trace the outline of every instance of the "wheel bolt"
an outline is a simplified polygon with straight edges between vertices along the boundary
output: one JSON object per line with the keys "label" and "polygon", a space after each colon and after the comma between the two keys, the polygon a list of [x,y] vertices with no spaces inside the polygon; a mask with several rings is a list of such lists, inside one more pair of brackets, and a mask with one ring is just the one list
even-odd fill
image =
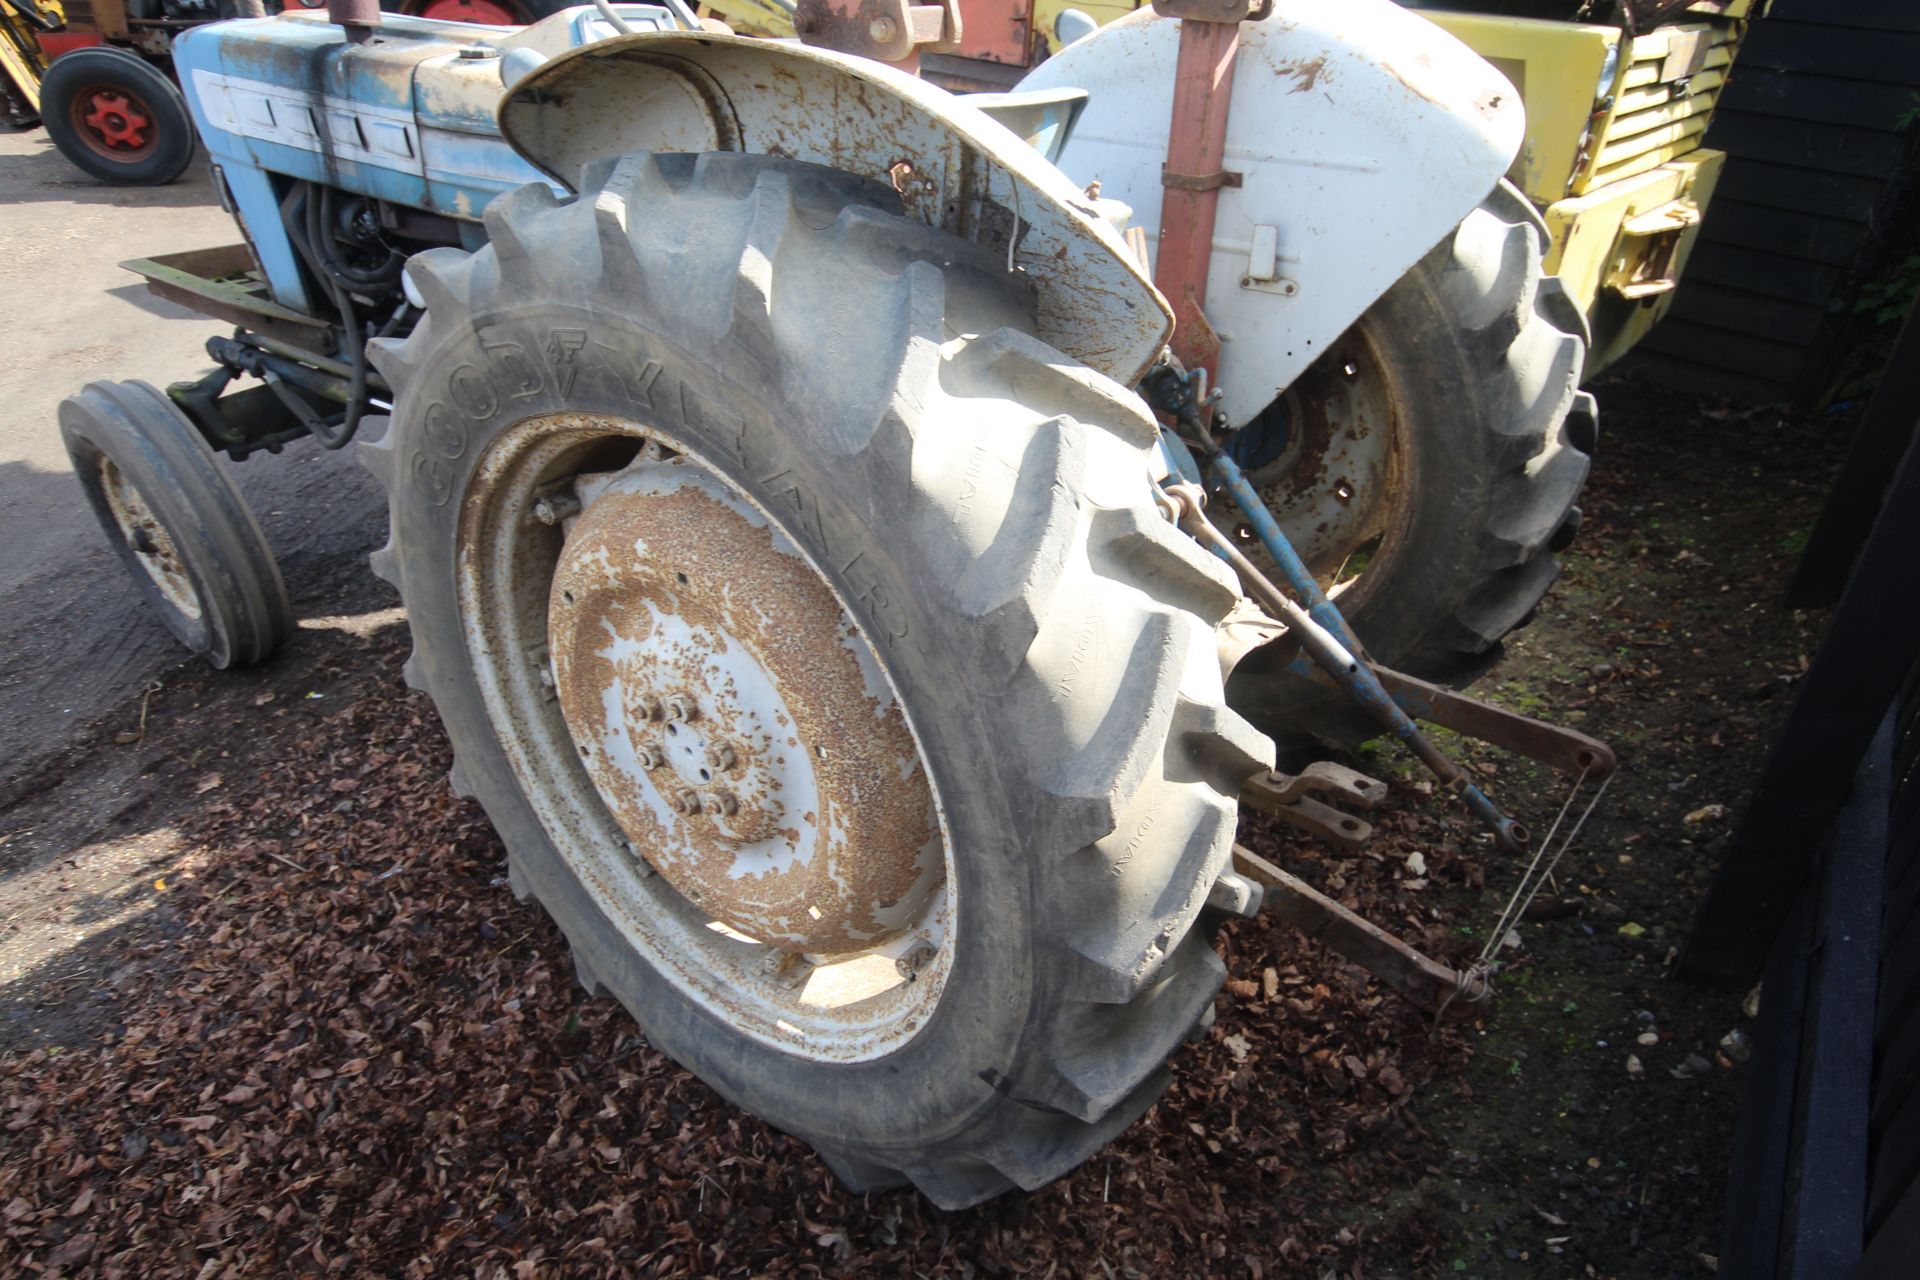
{"label": "wheel bolt", "polygon": [[730,791],[717,789],[706,793],[701,800],[705,808],[718,813],[723,816],[730,816],[738,812],[740,806],[736,797]]}
{"label": "wheel bolt", "polygon": [[701,798],[698,793],[690,789],[683,789],[673,793],[672,804],[676,811],[684,815],[692,815],[701,811],[702,803]]}
{"label": "wheel bolt", "polygon": [[737,755],[733,746],[729,743],[723,741],[709,745],[706,752],[706,759],[709,765],[716,770],[724,771],[732,769],[737,762]]}
{"label": "wheel bolt", "polygon": [[760,963],[763,975],[785,985],[798,987],[809,975],[813,967],[801,955],[771,947]]}
{"label": "wheel bolt", "polygon": [[930,943],[923,941],[917,943],[904,954],[895,960],[896,970],[905,981],[911,982],[916,980],[919,970],[932,960],[938,952]]}
{"label": "wheel bolt", "polygon": [[626,850],[633,862],[635,870],[642,879],[649,878],[657,873],[652,865],[631,841],[625,843]]}
{"label": "wheel bolt", "polygon": [[578,498],[568,493],[556,493],[535,501],[533,508],[534,517],[545,525],[556,525],[580,512],[581,504]]}
{"label": "wheel bolt", "polygon": [[633,702],[632,707],[635,714],[643,721],[651,721],[661,719],[663,712],[659,700],[651,697],[641,697]]}
{"label": "wheel bolt", "polygon": [[636,756],[642,767],[650,771],[657,769],[665,763],[665,758],[663,752],[657,744],[647,743],[638,748]]}
{"label": "wheel bolt", "polygon": [[698,719],[699,711],[697,703],[689,696],[684,694],[672,694],[665,699],[664,706],[666,717],[671,721],[688,722]]}

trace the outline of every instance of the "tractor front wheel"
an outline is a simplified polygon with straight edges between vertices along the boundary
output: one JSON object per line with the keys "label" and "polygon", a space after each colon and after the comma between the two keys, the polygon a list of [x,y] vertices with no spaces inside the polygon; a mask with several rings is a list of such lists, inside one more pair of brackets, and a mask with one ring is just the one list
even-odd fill
{"label": "tractor front wheel", "polygon": [[64,156],[91,176],[112,185],[163,185],[175,181],[191,161],[195,144],[193,125],[182,93],[167,75],[132,53],[113,47],[91,47],[70,51],[54,61],[42,83],[42,115],[47,132]]}
{"label": "tractor front wheel", "polygon": [[1138,399],[1031,336],[1031,295],[997,255],[906,218],[891,187],[829,169],[756,155],[634,155],[589,167],[572,201],[529,186],[488,206],[486,248],[425,252],[407,266],[428,307],[411,336],[372,348],[398,396],[387,436],[364,456],[389,493],[392,533],[374,568],[402,590],[416,646],[405,672],[433,697],[456,750],[455,786],[480,799],[507,846],[513,886],[542,903],[570,940],[583,985],[617,995],[656,1045],[738,1104],[809,1141],[857,1189],[911,1182],[948,1208],[1061,1176],[1139,1116],[1167,1083],[1166,1058],[1209,1012],[1224,971],[1201,926],[1210,891],[1228,868],[1238,790],[1272,748],[1224,707],[1212,629],[1238,594],[1223,569],[1161,516],[1149,477],[1155,426]]}
{"label": "tractor front wheel", "polygon": [[162,392],[146,382],[94,382],[59,406],[59,428],[76,477],[100,524],[144,598],[180,642],[218,669],[264,661],[292,630],[293,618],[283,581],[266,540],[245,501],[198,430]]}

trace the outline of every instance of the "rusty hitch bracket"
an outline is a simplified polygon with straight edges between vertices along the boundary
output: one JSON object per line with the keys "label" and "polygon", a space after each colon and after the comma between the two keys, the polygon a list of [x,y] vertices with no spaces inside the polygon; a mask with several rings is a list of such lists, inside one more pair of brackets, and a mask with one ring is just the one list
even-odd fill
{"label": "rusty hitch bracket", "polygon": [[1163,190],[1153,282],[1173,308],[1175,324],[1171,340],[1173,352],[1186,368],[1216,371],[1220,342],[1204,314],[1220,189],[1240,186],[1242,174],[1226,169],[1226,142],[1241,24],[1266,18],[1274,0],[1154,0],[1153,8],[1160,17],[1179,20],[1179,37],[1167,150],[1161,176]]}
{"label": "rusty hitch bracket", "polygon": [[1481,1013],[1492,992],[1484,979],[1469,972],[1464,974],[1438,962],[1274,864],[1236,843],[1232,852],[1236,871],[1263,886],[1262,904],[1281,919],[1374,975],[1380,982],[1418,1008],[1434,1016],[1470,1017]]}
{"label": "rusty hitch bracket", "polygon": [[[1377,664],[1368,664],[1384,689],[1409,716],[1545,765],[1573,777],[1584,775],[1589,782],[1602,782],[1616,771],[1618,761],[1611,747],[1579,731],[1541,721]],[[1258,705],[1263,697],[1303,680],[1329,688],[1341,687],[1309,660],[1298,658],[1277,671],[1243,679],[1240,705]]]}
{"label": "rusty hitch bracket", "polygon": [[1279,818],[1314,836],[1348,849],[1358,849],[1372,837],[1373,825],[1324,801],[1321,797],[1342,800],[1368,811],[1378,806],[1388,795],[1388,785],[1346,766],[1326,761],[1311,763],[1296,776],[1270,770],[1251,777],[1243,786],[1239,803]]}
{"label": "rusty hitch bracket", "polygon": [[1372,670],[1392,697],[1411,716],[1528,758],[1567,774],[1595,782],[1604,781],[1617,769],[1617,757],[1608,745],[1577,731],[1541,721],[1376,664]]}
{"label": "rusty hitch bracket", "polygon": [[1243,184],[1244,174],[1238,171],[1220,170],[1205,174],[1192,174],[1177,172],[1167,166],[1162,166],[1161,183],[1166,187],[1185,191],[1200,192],[1217,190],[1224,187],[1240,188]]}

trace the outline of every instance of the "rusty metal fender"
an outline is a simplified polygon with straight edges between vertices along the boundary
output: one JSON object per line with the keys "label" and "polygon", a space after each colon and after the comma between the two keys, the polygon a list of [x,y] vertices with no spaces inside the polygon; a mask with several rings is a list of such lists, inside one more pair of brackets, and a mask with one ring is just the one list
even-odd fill
{"label": "rusty metal fender", "polygon": [[909,215],[1007,255],[1010,268],[1025,271],[1037,286],[1039,338],[1127,387],[1133,385],[1159,352],[1171,326],[1171,311],[1117,233],[1080,189],[1018,136],[948,92],[875,62],[794,44],[709,34],[641,33],[584,46],[532,70],[500,100],[500,131],[523,158],[570,189],[589,160],[639,150],[695,152],[725,150],[781,156],[835,167],[888,182],[901,192]]}

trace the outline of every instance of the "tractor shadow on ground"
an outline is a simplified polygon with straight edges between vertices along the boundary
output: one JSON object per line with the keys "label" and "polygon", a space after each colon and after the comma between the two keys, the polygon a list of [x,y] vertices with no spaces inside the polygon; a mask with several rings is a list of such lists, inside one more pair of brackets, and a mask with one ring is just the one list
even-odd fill
{"label": "tractor shadow on ground", "polygon": [[[56,782],[75,754],[136,726],[144,692],[155,679],[168,688],[201,674],[139,595],[69,472],[14,462],[0,464],[0,510],[9,513],[5,525],[31,558],[0,594],[0,755],[0,836],[11,828],[4,811]],[[278,457],[267,456],[228,467],[273,549],[299,626],[292,648],[297,651],[313,643],[311,632],[355,623],[399,604],[395,592],[370,574],[366,559],[385,537],[385,505],[377,485],[351,457],[297,444]],[[226,686],[267,678],[286,658],[260,668],[221,676]],[[13,860],[0,842],[0,871]]]}
{"label": "tractor shadow on ground", "polygon": [[81,733],[73,747],[24,789],[16,776],[5,783],[19,797],[0,809],[0,990],[0,1053],[84,1046],[118,1025],[117,991],[134,973],[176,963],[181,924],[173,905],[209,852],[187,829],[198,809],[218,801],[263,764],[295,754],[323,720],[352,708],[356,681],[371,667],[392,667],[385,675],[397,689],[406,633],[404,614],[396,607],[377,607],[360,614],[305,618],[281,654],[246,672],[214,672],[188,660],[158,674],[154,688]]}
{"label": "tractor shadow on ground", "polygon": [[[36,1049],[73,1050],[83,1048],[121,1025],[117,1008],[118,990],[144,967],[172,964],[168,944],[180,936],[181,929],[173,910],[156,897],[114,923],[88,933],[69,949],[52,953],[0,982],[0,1053],[30,1052]],[[168,883],[178,875],[172,866],[156,867],[150,883]]]}
{"label": "tractor shadow on ground", "polygon": [[103,183],[83,172],[62,155],[43,129],[10,131],[10,144],[6,154],[0,154],[0,198],[11,204],[53,202],[138,208],[203,206],[217,203],[206,152],[196,148],[195,159],[177,182],[162,187],[123,187]]}
{"label": "tractor shadow on ground", "polygon": [[[113,297],[161,319],[190,319],[207,320],[205,316],[182,305],[154,295],[144,282],[136,279],[131,283],[105,291]],[[213,329],[208,336],[224,336],[227,331],[223,329]],[[181,377],[189,377],[200,370],[182,371]],[[207,363],[211,367],[212,362],[210,358]]]}

